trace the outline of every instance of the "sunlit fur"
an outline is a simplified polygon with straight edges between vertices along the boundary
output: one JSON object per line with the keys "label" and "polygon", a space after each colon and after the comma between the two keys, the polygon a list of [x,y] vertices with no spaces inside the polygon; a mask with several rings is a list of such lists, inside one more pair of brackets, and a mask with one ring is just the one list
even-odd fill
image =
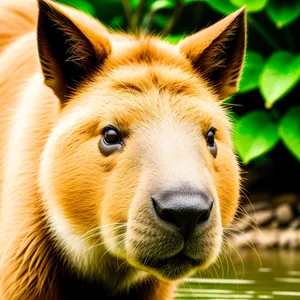
{"label": "sunlit fur", "polygon": [[[231,126],[220,101],[236,91],[243,59],[243,47],[232,58],[236,63],[230,62],[231,70],[227,70],[217,89],[201,75],[187,57],[196,56],[204,50],[233,22],[237,14],[223,20],[213,30],[202,35],[203,43],[189,45],[189,39],[176,46],[172,46],[154,37],[118,35],[110,33],[98,22],[69,8],[60,8],[69,16],[89,27],[91,40],[101,42],[108,53],[100,71],[91,73],[85,84],[76,90],[69,101],[61,105],[58,90],[53,91],[45,85],[39,62],[36,45],[37,4],[28,0],[2,0],[0,7],[0,92],[1,96],[0,125],[1,133],[0,162],[1,174],[0,263],[0,299],[62,299],[60,281],[62,269],[68,269],[82,278],[90,278],[104,285],[114,293],[125,294],[134,286],[149,280],[150,289],[140,299],[162,300],[171,299],[177,281],[197,270],[204,269],[216,259],[221,247],[222,231],[232,220],[238,204],[239,192],[239,172],[231,140]],[[182,236],[157,221],[149,197],[162,190],[174,189],[186,185],[209,193],[215,202],[212,216],[201,232],[195,232],[186,247],[190,256],[203,262],[199,266],[156,269],[144,266],[146,261],[169,258],[183,248]],[[106,157],[101,154],[98,147],[102,129],[111,123],[126,135],[123,150]],[[211,127],[216,127],[217,158],[212,156],[207,146],[205,135]],[[205,56],[218,66],[217,55]],[[226,32],[219,42],[225,42],[232,33]],[[236,30],[236,23],[230,30]]]}

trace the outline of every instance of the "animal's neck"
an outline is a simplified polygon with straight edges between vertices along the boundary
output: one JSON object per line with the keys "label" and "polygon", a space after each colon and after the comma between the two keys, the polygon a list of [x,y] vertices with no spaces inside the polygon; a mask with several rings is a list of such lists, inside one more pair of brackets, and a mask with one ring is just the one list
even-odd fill
{"label": "animal's neck", "polygon": [[[95,282],[83,279],[79,279],[76,275],[68,273],[70,274],[62,274],[60,282],[61,287],[62,299],[70,300],[77,299],[125,299],[135,300],[142,299],[141,296],[136,293],[137,288],[117,292],[117,289],[113,287],[116,277],[111,276],[111,283],[103,282],[101,281]],[[119,277],[119,282],[123,281]],[[141,284],[140,287],[145,286]]]}
{"label": "animal's neck", "polygon": [[95,248],[86,252],[86,257],[84,258],[81,253],[80,257],[78,253],[67,250],[66,246],[62,246],[60,252],[65,254],[63,261],[67,262],[65,267],[71,271],[65,271],[61,279],[66,279],[67,283],[75,280],[79,280],[78,286],[84,283],[88,287],[100,287],[101,291],[103,290],[102,286],[105,286],[107,291],[111,294],[122,293],[131,289],[131,287],[140,284],[149,280],[149,274],[143,271],[137,269],[131,266],[124,260],[110,255],[108,251],[99,246],[99,249]]}
{"label": "animal's neck", "polygon": [[[113,285],[107,285],[107,282],[94,282],[86,280],[80,279],[74,275],[67,274],[63,274],[60,280],[61,286],[61,294],[59,299],[69,300],[90,299],[123,300],[169,300],[170,289],[173,289],[173,285],[168,284],[164,284],[153,278],[135,285],[134,287],[117,292],[117,290],[113,288]],[[112,275],[111,279],[113,284],[115,278]],[[123,279],[119,277],[119,281],[122,281]]]}

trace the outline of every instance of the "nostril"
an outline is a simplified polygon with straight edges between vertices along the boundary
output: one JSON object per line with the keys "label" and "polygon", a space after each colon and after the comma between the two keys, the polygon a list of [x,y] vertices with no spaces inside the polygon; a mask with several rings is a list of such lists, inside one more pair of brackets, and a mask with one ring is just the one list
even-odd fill
{"label": "nostril", "polygon": [[158,215],[160,215],[161,211],[161,210],[157,203],[155,198],[153,197],[151,197],[152,202],[155,210]]}
{"label": "nostril", "polygon": [[193,232],[199,224],[199,227],[205,223],[209,219],[213,206],[213,202],[211,198],[201,192],[195,194],[191,193],[192,194],[170,193],[155,195],[151,197],[153,207],[153,211],[160,220],[165,222],[170,225],[175,226],[186,239],[192,231]]}
{"label": "nostril", "polygon": [[203,209],[201,212],[197,221],[197,224],[200,224],[208,220],[210,216],[213,206],[213,202],[212,201],[210,205],[207,209]]}
{"label": "nostril", "polygon": [[167,211],[163,211],[161,215],[160,213],[161,220],[162,219],[167,222],[172,224],[176,224],[174,225],[178,226],[176,218],[173,215],[173,214]]}
{"label": "nostril", "polygon": [[177,223],[176,219],[172,213],[167,210],[160,207],[156,202],[155,198],[153,197],[151,197],[153,204],[153,205],[158,216],[163,220],[169,223],[172,223],[177,225]]}

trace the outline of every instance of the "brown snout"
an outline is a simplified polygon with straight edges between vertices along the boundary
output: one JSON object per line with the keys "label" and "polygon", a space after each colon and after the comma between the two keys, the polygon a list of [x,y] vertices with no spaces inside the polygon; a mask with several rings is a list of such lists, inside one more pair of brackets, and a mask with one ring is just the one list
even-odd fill
{"label": "brown snout", "polygon": [[164,222],[167,226],[176,228],[182,235],[185,239],[196,230],[200,228],[209,220],[213,205],[213,199],[206,193],[199,190],[185,190],[171,190],[165,191],[151,197],[156,214],[160,222]]}

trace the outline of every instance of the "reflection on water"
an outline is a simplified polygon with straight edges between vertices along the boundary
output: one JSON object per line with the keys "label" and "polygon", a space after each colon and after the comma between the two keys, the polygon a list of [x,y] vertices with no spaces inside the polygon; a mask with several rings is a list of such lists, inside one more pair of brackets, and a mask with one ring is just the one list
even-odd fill
{"label": "reflection on water", "polygon": [[176,295],[176,299],[180,300],[189,299],[229,299],[279,299],[283,300],[287,299],[300,299],[300,251],[259,250],[257,254],[253,249],[248,250],[239,250],[239,255],[235,252],[217,262],[214,267],[203,273],[199,274],[193,278],[186,279],[184,283],[178,288]]}

